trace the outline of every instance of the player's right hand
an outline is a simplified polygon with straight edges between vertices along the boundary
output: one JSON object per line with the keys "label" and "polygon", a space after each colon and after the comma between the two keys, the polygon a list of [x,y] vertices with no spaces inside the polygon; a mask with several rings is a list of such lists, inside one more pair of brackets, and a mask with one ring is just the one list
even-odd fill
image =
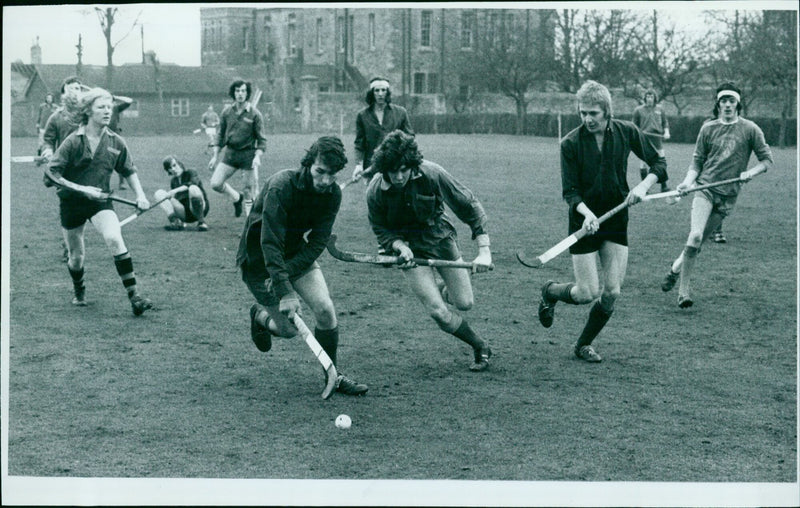
{"label": "player's right hand", "polygon": [[414,253],[406,243],[400,240],[396,240],[392,246],[394,250],[398,252],[398,255],[402,263],[398,267],[404,269],[413,268],[417,266],[412,260],[414,256]]}
{"label": "player's right hand", "polygon": [[103,192],[100,188],[92,186],[81,186],[81,189],[84,194],[91,199],[101,201],[108,200],[108,195]]}
{"label": "player's right hand", "polygon": [[293,319],[296,314],[300,314],[301,307],[299,299],[296,294],[290,294],[281,298],[279,305],[279,311],[290,319]]}
{"label": "player's right hand", "polygon": [[694,183],[689,183],[685,181],[682,182],[676,186],[675,190],[679,192],[681,196],[685,196],[690,188],[693,187]]}
{"label": "player's right hand", "polygon": [[360,163],[355,166],[352,177],[352,180],[356,180],[362,176],[364,170],[363,168],[363,164]]}
{"label": "player's right hand", "polygon": [[217,158],[215,155],[214,157],[212,157],[208,164],[208,169],[213,172],[215,168],[216,164]]}

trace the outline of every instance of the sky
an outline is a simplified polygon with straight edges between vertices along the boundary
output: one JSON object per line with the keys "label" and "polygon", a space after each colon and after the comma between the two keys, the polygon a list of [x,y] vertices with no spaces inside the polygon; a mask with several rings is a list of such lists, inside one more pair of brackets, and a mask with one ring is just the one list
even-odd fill
{"label": "sky", "polygon": [[[72,64],[76,62],[76,47],[79,32],[82,37],[84,64],[106,65],[105,42],[93,5],[3,6],[3,50],[8,61],[20,60],[30,64],[30,48],[37,38],[42,49],[42,61],[46,64]],[[155,50],[160,62],[191,66],[200,66],[200,8],[216,6],[210,3],[128,4],[119,6],[118,22],[114,27],[112,38],[115,42],[129,31],[140,12],[139,22],[144,28],[144,51]],[[679,29],[704,30],[704,18],[700,9],[711,8],[775,8],[780,2],[661,2],[657,4],[642,2],[576,2],[572,3],[528,4],[543,8],[602,8],[651,9],[655,5],[666,13]],[[138,25],[118,46],[114,54],[114,64],[141,63],[142,42],[140,29]],[[465,6],[451,3],[426,4],[429,8]],[[491,3],[492,7],[518,7],[524,3]],[[271,4],[249,4],[237,3],[224,6],[266,7]],[[409,4],[393,3],[391,7],[419,7],[423,4]],[[352,7],[356,4],[323,4],[328,7]],[[472,4],[477,8],[487,4]]]}

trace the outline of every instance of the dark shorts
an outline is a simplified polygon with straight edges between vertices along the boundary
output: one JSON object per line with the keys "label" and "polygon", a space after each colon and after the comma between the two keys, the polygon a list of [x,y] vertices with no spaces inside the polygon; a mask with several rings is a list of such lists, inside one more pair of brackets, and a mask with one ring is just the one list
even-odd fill
{"label": "dark shorts", "polygon": [[699,191],[695,199],[702,199],[701,195],[712,204],[712,214],[717,214],[722,216],[723,218],[728,216],[734,209],[738,196],[727,196],[714,193],[711,189],[706,189]]}
{"label": "dark shorts", "polygon": [[[185,214],[184,222],[188,223],[192,223],[198,220],[196,216],[192,212],[189,199],[179,200],[179,201],[184,208],[184,216]],[[204,218],[208,214],[210,206],[208,200],[204,200],[204,213],[203,211]]]}
{"label": "dark shorts", "polygon": [[222,162],[234,168],[244,170],[252,170],[252,164],[255,154],[255,149],[239,150],[235,150],[230,148],[226,148],[224,153]]}
{"label": "dark shorts", "polygon": [[[624,246],[628,245],[627,229],[628,223],[628,210],[626,209],[619,212],[601,224],[599,229],[595,234],[585,236],[569,248],[570,254],[585,254],[595,252],[599,250],[604,242],[608,241]],[[581,229],[584,218],[580,213],[575,212],[570,216],[569,235]]]}
{"label": "dark shorts", "polygon": [[[242,278],[251,293],[255,298],[258,303],[264,306],[274,306],[279,305],[280,301],[272,288],[271,281],[265,266],[263,263],[254,265],[245,261],[241,266]],[[316,260],[310,266],[295,276],[289,278],[292,283],[315,269],[321,268]]]}
{"label": "dark shorts", "polygon": [[414,253],[415,257],[426,259],[459,260],[461,255],[455,236],[450,236],[441,240],[438,244],[432,245],[416,245],[410,242],[410,247]]}
{"label": "dark shorts", "polygon": [[78,197],[71,197],[68,199],[60,199],[60,218],[61,226],[65,229],[73,229],[81,226],[102,210],[114,210],[111,201],[97,201],[86,198]]}

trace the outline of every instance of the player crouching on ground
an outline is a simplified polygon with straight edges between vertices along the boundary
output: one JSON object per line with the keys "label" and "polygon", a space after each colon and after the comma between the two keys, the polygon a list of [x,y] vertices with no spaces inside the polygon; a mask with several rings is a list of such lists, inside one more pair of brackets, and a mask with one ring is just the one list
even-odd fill
{"label": "player crouching on ground", "polygon": [[[679,191],[689,189],[696,184],[701,185],[738,177],[745,181],[770,168],[773,162],[771,152],[761,129],[753,122],[739,116],[741,109],[741,91],[732,83],[724,83],[717,88],[714,109],[714,119],[703,124],[698,135],[692,162],[683,181],[675,189]],[[662,283],[662,290],[666,292],[671,290],[680,277],[678,304],[679,308],[688,308],[694,304],[689,292],[690,280],[696,258],[704,241],[714,232],[734,207],[742,184],[737,182],[696,192],[692,203],[690,232],[685,247],[679,256],[672,264]],[[748,171],[747,166],[752,152],[760,162]]]}
{"label": "player crouching on ground", "polygon": [[[329,239],[341,202],[341,191],[336,182],[336,175],[347,163],[343,144],[339,138],[326,136],[318,139],[310,148],[302,159],[300,168],[280,171],[267,179],[247,218],[237,254],[236,263],[241,267],[243,280],[257,301],[251,308],[251,338],[261,352],[271,349],[271,336],[290,338],[299,333],[290,320],[301,310],[300,297],[311,308],[316,322],[315,337],[337,367],[337,350],[339,339],[339,329],[335,309],[317,259],[323,251]],[[369,387],[339,375],[336,391],[348,395],[363,395]]]}
{"label": "player crouching on ground", "polygon": [[[125,178],[136,194],[137,207],[142,210],[148,209],[150,205],[143,191],[126,144],[122,138],[108,129],[113,105],[112,95],[104,89],[94,88],[84,93],[81,103],[80,127],[66,138],[56,151],[49,163],[49,171],[56,178],[55,182],[45,177],[45,186],[66,180],[99,192],[110,193],[110,175],[115,171]],[[63,234],[68,250],[68,269],[73,282],[75,296],[72,303],[79,306],[87,305],[85,298],[84,269],[84,230],[86,221],[90,221],[103,238],[113,255],[117,271],[127,292],[134,315],[139,316],[146,310],[152,308],[152,303],[138,294],[131,256],[122,237],[119,221],[110,201],[92,199],[86,195],[61,187],[58,191],[60,202],[60,218]]]}
{"label": "player crouching on ground", "polygon": [[368,218],[380,245],[386,249],[396,251],[407,263],[401,267],[414,293],[440,328],[470,345],[474,353],[474,364],[469,367],[473,371],[485,371],[492,353],[487,342],[476,333],[462,316],[450,309],[448,303],[463,311],[469,310],[474,302],[470,273],[462,268],[436,267],[444,283],[437,284],[433,267],[415,265],[409,261],[414,257],[429,259],[462,260],[457,241],[456,231],[444,209],[445,204],[471,229],[473,239],[477,240],[479,253],[473,262],[472,272],[487,272],[492,262],[489,237],[485,230],[487,218],[483,207],[470,191],[437,164],[423,159],[414,137],[399,130],[389,133],[379,146],[373,159],[373,168],[383,176],[370,181],[367,193]]}
{"label": "player crouching on ground", "polygon": [[[169,231],[183,231],[186,223],[192,223],[197,221],[197,231],[207,231],[208,227],[205,220],[209,210],[209,202],[201,181],[196,171],[187,168],[173,156],[168,156],[163,161],[163,168],[171,176],[170,189],[174,189],[186,185],[188,190],[180,192],[169,199],[163,201],[159,205],[167,214],[170,224],[164,227]],[[155,200],[159,201],[165,198],[168,192],[159,188],[154,194]]]}

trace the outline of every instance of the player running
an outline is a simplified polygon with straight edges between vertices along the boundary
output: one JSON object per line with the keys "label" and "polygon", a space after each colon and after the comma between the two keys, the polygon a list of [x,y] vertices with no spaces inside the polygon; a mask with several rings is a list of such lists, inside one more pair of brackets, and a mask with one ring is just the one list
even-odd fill
{"label": "player running", "polygon": [[[337,351],[339,339],[339,328],[334,306],[317,259],[325,248],[341,203],[341,191],[336,182],[336,175],[347,163],[343,144],[338,137],[326,136],[318,139],[309,149],[301,161],[300,168],[280,171],[267,179],[247,218],[237,254],[236,263],[241,268],[243,280],[257,301],[251,308],[251,337],[259,351],[268,352],[272,345],[272,336],[293,338],[298,332],[291,320],[301,309],[300,297],[309,306],[314,315],[316,326],[314,336],[337,367]],[[348,395],[361,395],[369,391],[367,386],[339,374],[336,391]]]}
{"label": "player running", "polygon": [[[719,86],[716,91],[714,110],[714,119],[703,124],[698,135],[692,162],[683,181],[675,189],[679,191],[686,190],[697,184],[701,185],[738,177],[744,182],[769,169],[773,162],[771,151],[760,128],[755,123],[740,116],[741,108],[741,90],[733,83],[728,82]],[[681,309],[691,307],[694,303],[690,293],[690,283],[695,261],[703,243],[734,208],[742,183],[733,183],[696,192],[692,203],[690,232],[683,251],[672,264],[662,283],[662,291],[669,292],[680,278],[678,305]],[[747,165],[753,152],[760,162],[747,171]]]}
{"label": "player running", "polygon": [[[241,217],[243,210],[246,216],[252,207],[254,197],[258,192],[257,172],[261,162],[261,157],[266,148],[266,138],[263,118],[260,112],[248,102],[252,93],[252,83],[237,79],[229,86],[229,96],[234,100],[233,104],[226,107],[222,113],[217,139],[213,148],[213,154],[208,166],[213,172],[210,183],[213,190],[227,195],[232,199],[234,206],[234,216]],[[245,185],[241,194],[226,182],[238,169],[245,172]],[[218,163],[219,150],[225,147],[224,158]]]}
{"label": "player running", "polygon": [[[663,141],[670,139],[670,134],[668,121],[666,115],[662,109],[658,104],[658,97],[654,89],[648,89],[644,95],[644,99],[645,103],[637,107],[634,111],[632,121],[653,145],[658,152],[660,156],[664,157]],[[649,169],[645,161],[641,161],[639,166],[641,179],[644,180],[649,173]],[[666,192],[670,190],[666,181],[661,184],[661,192]],[[666,198],[667,203],[674,204],[678,202],[678,198]]]}
{"label": "player running", "polygon": [[45,177],[45,186],[65,182],[80,185],[87,193],[79,193],[65,187],[65,183],[59,185],[60,213],[63,234],[68,250],[68,269],[73,282],[74,296],[72,303],[77,306],[87,306],[84,273],[84,236],[85,224],[88,220],[102,236],[113,256],[115,265],[129,299],[134,315],[139,316],[146,310],[152,308],[152,303],[139,295],[131,256],[122,237],[119,221],[110,201],[106,199],[94,199],[88,196],[100,197],[101,193],[110,193],[110,178],[113,171],[123,175],[136,194],[137,207],[145,211],[150,205],[143,191],[126,144],[123,139],[107,128],[111,118],[113,100],[110,93],[100,88],[93,88],[82,95],[78,130],[66,138],[56,151],[49,163],[49,172],[56,178],[55,182]]}
{"label": "player running", "polygon": [[488,367],[492,351],[487,341],[480,337],[462,316],[448,307],[448,303],[463,312],[473,307],[474,299],[469,271],[461,268],[436,267],[444,283],[437,283],[433,267],[415,265],[410,259],[416,257],[428,259],[462,260],[457,241],[456,230],[445,211],[445,204],[470,228],[478,246],[478,255],[473,262],[472,272],[486,272],[492,264],[489,236],[486,231],[487,216],[481,204],[468,189],[437,164],[423,159],[414,137],[398,129],[387,135],[376,151],[372,166],[381,176],[372,179],[367,190],[368,219],[380,245],[388,251],[395,251],[406,263],[402,272],[409,282],[414,293],[439,327],[472,347],[475,361],[469,368],[473,371],[485,371]]}

